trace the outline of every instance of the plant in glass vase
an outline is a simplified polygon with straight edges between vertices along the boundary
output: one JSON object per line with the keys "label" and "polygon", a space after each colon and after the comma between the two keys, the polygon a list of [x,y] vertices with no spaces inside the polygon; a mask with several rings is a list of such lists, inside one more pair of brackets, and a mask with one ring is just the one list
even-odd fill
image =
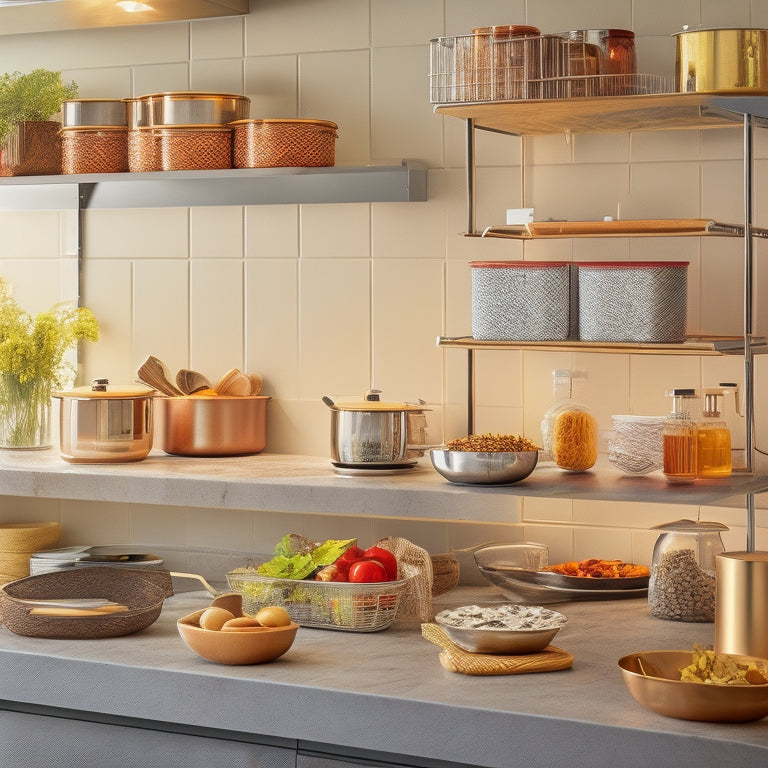
{"label": "plant in glass vase", "polygon": [[12,295],[10,283],[0,276],[0,448],[45,448],[50,446],[50,418],[52,389],[68,386],[74,378],[75,369],[63,356],[81,340],[97,341],[99,334],[98,322],[90,309],[75,306],[74,302],[61,302],[33,317],[21,307]]}

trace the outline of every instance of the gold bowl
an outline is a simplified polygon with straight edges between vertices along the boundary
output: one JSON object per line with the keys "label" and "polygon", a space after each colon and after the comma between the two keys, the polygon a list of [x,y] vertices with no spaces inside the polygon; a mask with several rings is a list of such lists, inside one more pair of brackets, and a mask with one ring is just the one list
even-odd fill
{"label": "gold bowl", "polygon": [[[736,723],[758,720],[768,715],[768,684],[756,685],[735,685],[691,682],[680,680],[680,670],[691,663],[691,651],[681,650],[636,652],[623,657],[618,662],[625,684],[636,701],[655,712],[672,718],[708,722]],[[747,663],[755,659],[747,656],[734,656],[739,661]]]}
{"label": "gold bowl", "polygon": [[263,663],[273,661],[287,652],[292,645],[299,627],[293,622],[288,625],[279,627],[266,627],[257,631],[229,632],[200,628],[199,618],[206,609],[201,609],[178,620],[177,625],[179,634],[190,649],[207,660],[226,665],[246,665]]}

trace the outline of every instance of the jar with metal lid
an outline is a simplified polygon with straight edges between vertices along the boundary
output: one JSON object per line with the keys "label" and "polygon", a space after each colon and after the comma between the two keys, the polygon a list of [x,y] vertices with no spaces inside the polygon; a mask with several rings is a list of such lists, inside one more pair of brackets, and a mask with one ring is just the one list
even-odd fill
{"label": "jar with metal lid", "polygon": [[674,389],[667,392],[667,396],[672,398],[672,406],[663,428],[663,472],[668,478],[676,480],[693,480],[697,475],[697,420],[694,413],[699,398],[694,389]]}
{"label": "jar with metal lid", "polygon": [[689,622],[713,622],[715,613],[715,570],[716,556],[725,551],[721,535],[729,527],[717,522],[683,519],[653,527],[661,533],[654,547],[649,584],[648,601],[651,614],[660,619]]}

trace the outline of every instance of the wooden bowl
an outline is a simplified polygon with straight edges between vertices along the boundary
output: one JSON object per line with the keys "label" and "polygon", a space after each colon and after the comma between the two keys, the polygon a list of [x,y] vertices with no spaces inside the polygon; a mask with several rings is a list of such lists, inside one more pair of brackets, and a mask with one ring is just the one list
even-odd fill
{"label": "wooden bowl", "polygon": [[[199,624],[200,617],[206,609],[201,609],[178,620],[177,625],[180,635],[189,648],[203,658],[216,663],[230,665],[245,665],[258,664],[273,661],[287,652],[293,644],[299,626],[294,623],[281,627],[271,627],[249,632],[231,632],[202,629]],[[242,611],[233,610],[233,615],[242,616]]]}
{"label": "wooden bowl", "polygon": [[[758,720],[768,715],[768,684],[756,685],[707,684],[680,680],[680,669],[691,663],[691,651],[679,650],[636,652],[623,657],[618,661],[625,684],[636,701],[657,713],[673,718],[695,721],[733,723]],[[748,662],[753,657],[737,656],[740,661]]]}

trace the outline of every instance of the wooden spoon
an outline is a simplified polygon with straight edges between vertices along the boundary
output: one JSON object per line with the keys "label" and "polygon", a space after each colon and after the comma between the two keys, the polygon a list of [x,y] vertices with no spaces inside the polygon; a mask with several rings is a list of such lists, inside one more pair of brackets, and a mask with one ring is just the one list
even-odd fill
{"label": "wooden spoon", "polygon": [[184,393],[171,381],[166,365],[156,357],[149,355],[137,370],[140,381],[168,396],[179,396]]}
{"label": "wooden spoon", "polygon": [[215,384],[213,388],[218,395],[239,396],[247,396],[251,394],[252,384],[249,376],[236,369],[231,369]]}
{"label": "wooden spoon", "polygon": [[255,396],[259,394],[262,388],[263,384],[263,378],[260,374],[256,373],[248,374],[251,384],[251,388],[250,395]]}
{"label": "wooden spoon", "polygon": [[193,394],[202,390],[212,388],[212,384],[208,378],[203,374],[196,371],[185,369],[180,369],[176,375],[176,384],[181,391],[186,395]]}

